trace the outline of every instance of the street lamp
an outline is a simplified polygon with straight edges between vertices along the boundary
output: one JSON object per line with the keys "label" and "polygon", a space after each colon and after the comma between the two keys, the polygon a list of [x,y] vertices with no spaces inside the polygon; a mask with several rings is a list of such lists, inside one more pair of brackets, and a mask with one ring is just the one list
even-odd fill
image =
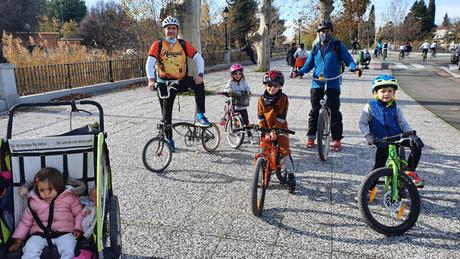
{"label": "street lamp", "polygon": [[224,50],[229,50],[228,45],[228,37],[227,33],[228,15],[229,11],[227,7],[225,7],[223,11],[223,14],[225,26],[225,46]]}
{"label": "street lamp", "polygon": [[298,27],[299,30],[298,31],[298,43],[300,46],[301,40],[300,41],[301,27],[301,19],[300,18],[297,20],[298,22],[299,29]]}

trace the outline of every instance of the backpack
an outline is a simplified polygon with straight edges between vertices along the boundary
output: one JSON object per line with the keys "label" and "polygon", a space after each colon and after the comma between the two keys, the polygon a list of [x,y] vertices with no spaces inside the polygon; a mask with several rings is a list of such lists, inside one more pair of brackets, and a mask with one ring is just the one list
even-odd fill
{"label": "backpack", "polygon": [[[341,57],[340,50],[340,45],[341,41],[340,40],[336,40],[334,43],[333,50],[337,55],[337,57],[340,63],[340,73],[343,73],[345,70],[345,64],[342,59]],[[318,44],[315,44],[313,48],[311,54],[312,52],[313,57],[315,56],[317,51],[318,51]]]}

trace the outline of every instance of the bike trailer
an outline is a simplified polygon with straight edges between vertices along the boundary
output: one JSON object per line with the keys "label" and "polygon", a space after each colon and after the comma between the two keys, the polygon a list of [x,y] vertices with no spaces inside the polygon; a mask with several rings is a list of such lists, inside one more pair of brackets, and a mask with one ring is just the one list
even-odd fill
{"label": "bike trailer", "polygon": [[[100,258],[119,258],[121,254],[121,231],[118,200],[113,194],[109,156],[104,129],[103,110],[99,103],[92,101],[81,101],[23,104],[18,104],[10,109],[6,139],[0,139],[1,160],[0,191],[0,258],[21,258],[21,250],[9,253],[8,248],[12,241],[11,236],[27,204],[26,200],[19,195],[19,189],[24,183],[32,182],[36,172],[45,167],[54,167],[63,173],[65,179],[70,177],[81,181],[87,186],[84,195],[88,195],[88,190],[95,188],[97,193],[96,206],[96,225],[90,238],[79,240],[77,245],[75,254],[77,258],[89,258],[88,254]],[[54,108],[61,109],[70,107],[72,112],[86,111],[76,107],[97,107],[99,122],[52,136],[25,138],[13,138],[13,119],[16,112],[21,109],[27,111]],[[55,246],[44,248],[41,258],[60,258]]]}

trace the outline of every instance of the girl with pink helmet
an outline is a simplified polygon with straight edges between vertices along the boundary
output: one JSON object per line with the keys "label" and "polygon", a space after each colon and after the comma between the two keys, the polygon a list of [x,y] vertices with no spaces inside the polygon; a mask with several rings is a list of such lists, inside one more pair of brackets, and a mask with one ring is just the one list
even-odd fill
{"label": "girl with pink helmet", "polygon": [[[230,71],[231,77],[224,88],[224,92],[229,93],[229,95],[240,95],[245,93],[249,95],[251,94],[250,88],[248,84],[245,79],[243,72],[244,68],[241,64],[235,63],[230,67]],[[247,109],[248,106],[235,106],[235,110],[239,111],[242,117],[244,125],[247,126],[249,123],[249,119]],[[249,132],[247,137],[251,137]]]}

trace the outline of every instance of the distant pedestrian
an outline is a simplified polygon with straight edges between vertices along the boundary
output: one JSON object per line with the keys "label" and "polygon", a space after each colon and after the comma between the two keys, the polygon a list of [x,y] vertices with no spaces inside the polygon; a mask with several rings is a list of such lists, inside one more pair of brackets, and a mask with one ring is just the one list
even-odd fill
{"label": "distant pedestrian", "polygon": [[354,54],[358,53],[359,48],[360,50],[360,45],[358,41],[356,40],[358,39],[354,39],[352,42],[352,54]]}
{"label": "distant pedestrian", "polygon": [[307,56],[307,52],[305,48],[304,47],[304,43],[300,43],[299,47],[294,54],[294,58],[296,59],[295,63],[294,67],[295,66],[296,71],[302,67],[305,63]]}
{"label": "distant pedestrian", "polygon": [[254,51],[252,47],[252,44],[249,42],[248,41],[244,48],[239,51],[245,51],[248,56],[253,64],[257,64],[256,59],[255,61]]}
{"label": "distant pedestrian", "polygon": [[295,53],[297,49],[296,47],[296,43],[292,41],[291,48],[288,50],[286,58],[287,65],[291,67],[290,76],[291,78],[292,76],[293,71],[295,71],[295,60],[294,53]]}

